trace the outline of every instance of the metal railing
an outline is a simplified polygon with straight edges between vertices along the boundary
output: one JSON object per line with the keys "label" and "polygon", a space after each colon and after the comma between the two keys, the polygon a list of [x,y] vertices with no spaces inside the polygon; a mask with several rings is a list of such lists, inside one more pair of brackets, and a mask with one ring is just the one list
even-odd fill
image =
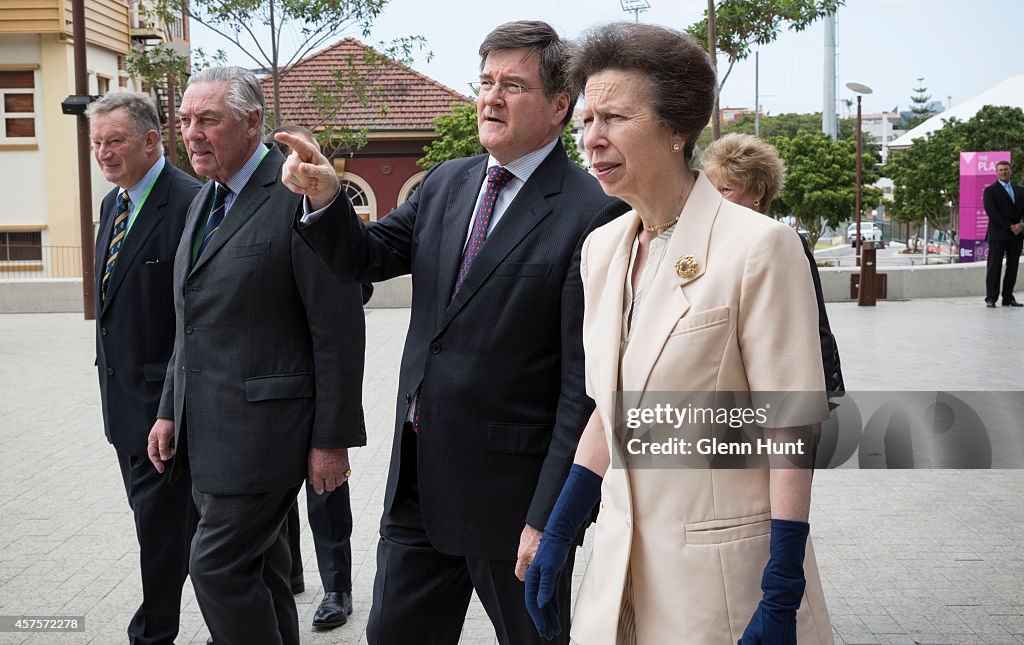
{"label": "metal railing", "polygon": [[81,246],[10,246],[0,249],[0,280],[28,280],[58,278],[81,278]]}

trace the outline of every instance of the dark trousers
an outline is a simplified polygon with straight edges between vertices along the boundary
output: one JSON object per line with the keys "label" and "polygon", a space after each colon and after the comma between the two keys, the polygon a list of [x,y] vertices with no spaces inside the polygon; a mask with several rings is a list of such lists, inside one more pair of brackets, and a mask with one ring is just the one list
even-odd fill
{"label": "dark trousers", "polygon": [[299,645],[299,635],[296,606],[290,588],[290,556],[287,538],[286,515],[298,491],[298,486],[284,490],[251,495],[216,495],[193,491],[200,519],[192,546],[190,572],[198,603],[216,645]]}
{"label": "dark trousers", "polygon": [[[342,486],[332,491],[317,495],[314,488],[307,482],[306,487],[308,519],[314,542],[319,575],[325,592],[351,592],[351,538],[353,522],[351,510],[349,485],[347,480]],[[302,572],[302,560],[299,542],[299,515],[297,503],[293,503],[288,515],[289,546],[292,558],[291,576],[295,577]]]}
{"label": "dark trousers", "polygon": [[408,427],[403,435],[401,472],[395,501],[391,509],[385,509],[377,553],[377,569],[366,639],[370,645],[455,645],[459,640],[471,596],[475,590],[494,627],[498,641],[503,645],[524,645],[546,643],[568,643],[568,627],[571,582],[574,557],[572,552],[559,582],[558,596],[563,632],[553,641],[545,641],[540,638],[526,610],[524,585],[514,575],[515,560],[493,560],[477,557],[448,555],[434,549],[426,534],[421,517],[416,476],[416,438]]}
{"label": "dark trousers", "polygon": [[1006,270],[1001,292],[1003,301],[1007,302],[1012,301],[1024,238],[1018,235],[1013,240],[992,240],[988,241],[989,253],[987,262],[986,283],[986,301],[995,303],[1000,293],[1000,277],[1004,255],[1006,259]]}
{"label": "dark trousers", "polygon": [[191,494],[191,479],[186,475],[171,484],[164,475],[157,472],[148,458],[124,453],[117,449],[117,457],[129,505],[133,512],[139,548],[140,566],[143,594],[142,603],[133,616],[127,628],[129,642],[135,645],[171,645],[178,634],[182,589],[188,570],[190,544],[198,522],[198,516]]}

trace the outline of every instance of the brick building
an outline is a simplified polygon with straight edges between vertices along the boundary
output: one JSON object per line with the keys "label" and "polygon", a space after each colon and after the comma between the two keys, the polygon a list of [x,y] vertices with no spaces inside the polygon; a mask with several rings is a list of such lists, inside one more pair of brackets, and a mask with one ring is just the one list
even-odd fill
{"label": "brick building", "polygon": [[[341,127],[365,129],[366,145],[357,151],[331,150],[332,145],[325,146],[325,154],[332,158],[339,176],[358,213],[368,220],[375,220],[406,200],[416,188],[425,173],[416,163],[424,154],[423,147],[436,138],[433,119],[450,111],[453,105],[473,102],[464,95],[392,59],[374,60],[378,55],[368,46],[353,38],[345,38],[337,43],[303,59],[290,68],[281,81],[281,122],[305,126],[318,133]],[[314,87],[336,95],[339,108],[334,115],[325,116],[323,108],[318,108]],[[366,82],[368,106],[357,100],[348,77],[351,71],[357,72]],[[273,83],[269,76],[261,81],[269,109],[274,105]],[[338,78],[346,88],[338,90]]]}

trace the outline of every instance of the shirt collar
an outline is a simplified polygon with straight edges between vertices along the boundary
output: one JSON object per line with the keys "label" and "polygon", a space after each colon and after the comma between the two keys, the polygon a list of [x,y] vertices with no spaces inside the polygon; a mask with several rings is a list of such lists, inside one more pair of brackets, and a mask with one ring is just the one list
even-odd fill
{"label": "shirt collar", "polygon": [[[516,178],[525,183],[552,150],[561,136],[554,139],[541,148],[529,153],[506,164],[503,167],[510,171]],[[496,165],[501,165],[494,157],[489,155],[488,162],[488,167]]]}
{"label": "shirt collar", "polygon": [[237,173],[224,182],[233,195],[239,195],[254,173],[262,160],[269,150],[264,144],[260,143],[253,152]]}
{"label": "shirt collar", "polygon": [[133,207],[140,204],[148,189],[163,169],[166,162],[164,156],[160,155],[152,166],[137,184],[127,189],[128,195]]}

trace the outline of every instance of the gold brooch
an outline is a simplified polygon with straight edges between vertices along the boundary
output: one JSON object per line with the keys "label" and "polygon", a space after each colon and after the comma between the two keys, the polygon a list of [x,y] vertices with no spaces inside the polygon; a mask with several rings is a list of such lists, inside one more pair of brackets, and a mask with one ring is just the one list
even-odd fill
{"label": "gold brooch", "polygon": [[693,255],[684,255],[675,262],[675,268],[679,276],[683,278],[692,278],[697,275],[699,268],[698,264]]}

